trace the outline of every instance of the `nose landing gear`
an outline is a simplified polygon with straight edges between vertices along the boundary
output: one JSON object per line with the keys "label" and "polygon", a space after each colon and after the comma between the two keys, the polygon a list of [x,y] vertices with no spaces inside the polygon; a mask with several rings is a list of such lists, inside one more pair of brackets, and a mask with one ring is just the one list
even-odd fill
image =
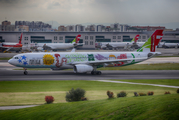
{"label": "nose landing gear", "polygon": [[28,73],[26,70],[28,69],[24,68],[23,67],[24,71],[24,75],[27,75]]}

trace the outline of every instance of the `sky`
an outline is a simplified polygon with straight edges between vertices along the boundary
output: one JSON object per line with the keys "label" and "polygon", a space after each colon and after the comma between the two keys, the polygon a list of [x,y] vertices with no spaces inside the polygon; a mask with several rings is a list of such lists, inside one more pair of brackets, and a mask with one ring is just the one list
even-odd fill
{"label": "sky", "polygon": [[179,0],[0,0],[0,22],[7,20],[11,22],[11,24],[15,24],[15,21],[38,21],[47,22],[52,21],[57,22],[61,25],[69,25],[89,23],[94,24],[112,23],[116,23],[134,25],[165,25],[172,29],[179,28]]}

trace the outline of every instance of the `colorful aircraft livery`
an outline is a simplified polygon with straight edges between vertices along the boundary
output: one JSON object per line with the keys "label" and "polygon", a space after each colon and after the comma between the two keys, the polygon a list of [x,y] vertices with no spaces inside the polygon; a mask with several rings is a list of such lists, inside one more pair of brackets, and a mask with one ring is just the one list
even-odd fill
{"label": "colorful aircraft livery", "polygon": [[115,67],[134,64],[140,62],[141,62],[150,58],[154,55],[159,53],[155,51],[157,46],[163,35],[163,33],[162,35],[163,30],[156,30],[146,42],[143,46],[136,51],[132,52],[65,52],[39,53],[27,53],[16,55],[11,59],[8,62],[13,65],[18,67],[22,67],[25,68],[24,74],[27,74],[26,68],[51,68],[52,70],[73,69],[75,73],[84,73],[91,72],[91,74],[101,74],[101,72],[96,70],[97,68],[106,66],[111,67]]}

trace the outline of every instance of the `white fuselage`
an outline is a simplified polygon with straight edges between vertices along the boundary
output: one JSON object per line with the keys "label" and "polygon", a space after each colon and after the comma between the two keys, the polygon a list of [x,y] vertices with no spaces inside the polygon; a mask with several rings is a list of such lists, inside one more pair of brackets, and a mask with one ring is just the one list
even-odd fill
{"label": "white fuselage", "polygon": [[101,45],[102,43],[101,48],[105,48],[109,46],[115,48],[122,48],[126,46],[132,46],[134,42],[102,42]]}
{"label": "white fuselage", "polygon": [[172,48],[177,47],[179,46],[179,43],[164,43],[162,47]]}
{"label": "white fuselage", "polygon": [[72,43],[32,43],[31,42],[30,47],[38,47],[36,48],[40,47],[41,47],[41,48],[45,46],[48,47],[53,50],[56,49],[67,49],[75,47],[74,46],[74,44]]}
{"label": "white fuselage", "polygon": [[22,48],[22,44],[18,43],[4,42],[0,44],[0,48],[6,49],[6,51],[20,51]]}
{"label": "white fuselage", "polygon": [[5,42],[1,43],[4,45],[16,45],[17,43]]}

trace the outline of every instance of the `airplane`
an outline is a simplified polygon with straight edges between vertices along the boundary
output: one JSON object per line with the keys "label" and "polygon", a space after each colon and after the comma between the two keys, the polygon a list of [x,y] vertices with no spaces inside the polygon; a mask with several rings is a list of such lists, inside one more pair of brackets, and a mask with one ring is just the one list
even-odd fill
{"label": "airplane", "polygon": [[[171,43],[159,42],[158,46],[156,47],[161,48],[178,48],[179,47],[179,43]],[[143,47],[141,46],[146,42],[138,42],[135,44],[139,47]]]}
{"label": "airplane", "polygon": [[2,42],[0,47],[4,50],[4,54],[5,52],[16,51],[17,52],[21,50],[22,48],[22,43],[21,45],[22,38],[22,34],[23,34],[22,32],[19,40],[19,43],[3,42]]}
{"label": "airplane", "polygon": [[160,48],[178,48],[179,47],[179,43],[172,43],[160,42],[158,46]]}
{"label": "airplane", "polygon": [[101,45],[102,43],[101,47],[102,49],[107,48],[111,48],[112,46],[113,51],[116,47],[116,49],[119,48],[132,47],[134,46],[137,41],[139,37],[139,35],[137,35],[130,41],[132,42],[102,42]]}
{"label": "airplane", "polygon": [[92,75],[96,74],[99,75],[101,74],[101,71],[97,71],[97,68],[108,66],[106,67],[118,67],[128,65],[130,65],[141,62],[150,58],[155,55],[162,54],[159,52],[155,52],[157,48],[157,46],[163,35],[163,30],[156,30],[151,36],[145,43],[143,46],[135,51],[131,52],[55,52],[47,53],[43,52],[39,53],[25,53],[16,55],[7,62],[18,67],[23,67],[24,69],[24,74],[26,75],[28,74],[27,69],[28,68],[50,68],[53,70],[73,69],[74,73],[84,73],[91,72]]}
{"label": "airplane", "polygon": [[31,48],[36,47],[38,51],[49,50],[65,49],[73,48],[74,47],[81,44],[82,43],[78,43],[80,39],[81,35],[77,35],[75,39],[70,43],[31,43],[30,46]]}

